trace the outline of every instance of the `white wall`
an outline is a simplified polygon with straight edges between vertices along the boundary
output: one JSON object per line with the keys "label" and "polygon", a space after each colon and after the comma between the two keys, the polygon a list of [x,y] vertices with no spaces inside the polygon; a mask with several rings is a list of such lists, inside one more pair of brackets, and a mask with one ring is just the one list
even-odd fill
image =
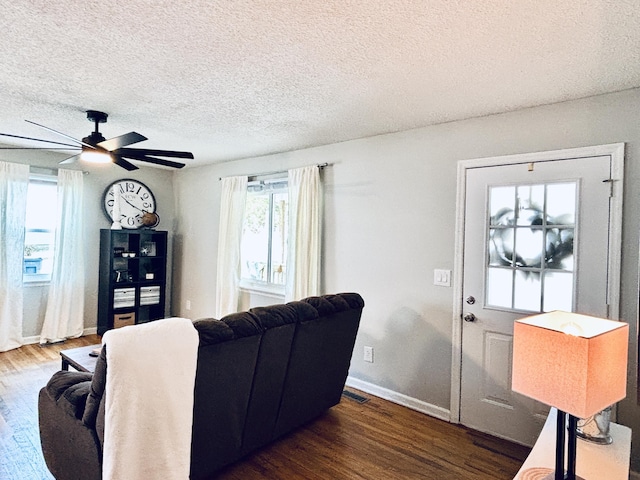
{"label": "white wall", "polygon": [[[636,401],[636,321],[638,294],[638,248],[640,177],[640,89],[452,123],[315,148],[185,170],[177,174],[176,271],[181,273],[174,278],[174,313],[193,318],[211,316],[215,309],[215,282],[220,176],[259,173],[324,162],[332,164],[324,172],[326,199],[323,270],[323,292],[355,291],[362,295],[366,303],[349,375],[409,400],[446,412],[450,405],[452,307],[454,299],[451,288],[433,286],[433,268],[453,269],[457,160],[621,142],[627,142],[622,270],[621,318],[631,323],[630,376],[628,396],[619,409],[619,421],[634,428],[634,445],[640,445],[640,413]],[[374,346],[374,364],[362,362],[363,345]],[[634,466],[640,465],[640,453],[634,452]],[[191,311],[185,311],[185,300],[191,301]]]}
{"label": "white wall", "polygon": [[[87,235],[85,246],[85,290],[78,295],[84,295],[85,309],[85,328],[95,332],[97,321],[98,266],[99,256],[99,229],[110,227],[111,223],[103,212],[102,203],[103,194],[108,185],[117,180],[125,178],[134,178],[143,182],[153,191],[161,220],[157,229],[173,231],[174,213],[173,170],[146,167],[130,172],[112,164],[106,165],[76,164],[68,168],[81,169],[89,173],[84,178],[85,195],[84,218]],[[48,285],[24,286],[24,306],[23,335],[27,341],[37,341],[41,330],[46,308]],[[58,168],[58,162],[67,156],[47,153],[40,151],[16,150],[0,150],[0,161],[28,164],[34,166],[54,169]],[[166,295],[170,297],[170,289]]]}

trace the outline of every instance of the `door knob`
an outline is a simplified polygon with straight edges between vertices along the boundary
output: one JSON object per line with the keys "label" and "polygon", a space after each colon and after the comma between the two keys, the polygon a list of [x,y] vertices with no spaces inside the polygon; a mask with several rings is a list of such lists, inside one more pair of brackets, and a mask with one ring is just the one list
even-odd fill
{"label": "door knob", "polygon": [[472,313],[468,313],[464,315],[463,319],[467,322],[472,322],[476,321],[476,316]]}

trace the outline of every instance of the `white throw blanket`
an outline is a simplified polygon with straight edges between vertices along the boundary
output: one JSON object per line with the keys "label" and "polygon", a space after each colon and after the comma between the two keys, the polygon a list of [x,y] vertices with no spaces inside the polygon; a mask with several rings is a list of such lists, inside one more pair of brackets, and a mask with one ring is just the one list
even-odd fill
{"label": "white throw blanket", "polygon": [[143,324],[110,330],[103,335],[103,342],[106,346],[107,360],[105,427],[103,457],[103,480],[185,480],[189,478],[193,408],[193,396],[197,360],[198,334],[190,320],[182,318],[170,318]]}

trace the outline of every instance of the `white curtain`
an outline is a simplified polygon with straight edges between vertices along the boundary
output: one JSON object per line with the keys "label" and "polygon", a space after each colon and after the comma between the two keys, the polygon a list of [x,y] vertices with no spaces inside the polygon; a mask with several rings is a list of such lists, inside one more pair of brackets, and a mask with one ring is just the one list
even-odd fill
{"label": "white curtain", "polygon": [[0,229],[1,233],[0,248],[0,353],[21,346],[23,342],[22,332],[23,312],[23,267],[26,209],[29,178],[29,165],[0,162]]}
{"label": "white curtain", "polygon": [[219,227],[219,240],[217,260],[216,307],[216,317],[221,318],[226,315],[238,311],[239,287],[241,272],[241,257],[240,252],[243,221],[246,200],[248,177],[223,177],[221,188],[220,222]]}
{"label": "white curtain", "polygon": [[45,317],[39,343],[48,343],[81,336],[84,328],[84,250],[86,241],[83,225],[83,172],[60,169],[58,173],[58,215],[53,269]]}
{"label": "white curtain", "polygon": [[314,165],[288,171],[289,221],[289,239],[287,261],[287,273],[285,295],[286,302],[320,294],[321,236],[322,210],[322,192],[320,178],[319,167]]}

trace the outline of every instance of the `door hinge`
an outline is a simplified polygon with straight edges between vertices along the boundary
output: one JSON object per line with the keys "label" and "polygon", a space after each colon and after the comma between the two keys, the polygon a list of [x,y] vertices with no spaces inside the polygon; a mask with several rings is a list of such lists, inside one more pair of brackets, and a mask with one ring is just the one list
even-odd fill
{"label": "door hinge", "polygon": [[608,183],[609,185],[609,197],[613,197],[613,190],[614,182],[615,180],[611,178],[601,181],[604,183]]}

